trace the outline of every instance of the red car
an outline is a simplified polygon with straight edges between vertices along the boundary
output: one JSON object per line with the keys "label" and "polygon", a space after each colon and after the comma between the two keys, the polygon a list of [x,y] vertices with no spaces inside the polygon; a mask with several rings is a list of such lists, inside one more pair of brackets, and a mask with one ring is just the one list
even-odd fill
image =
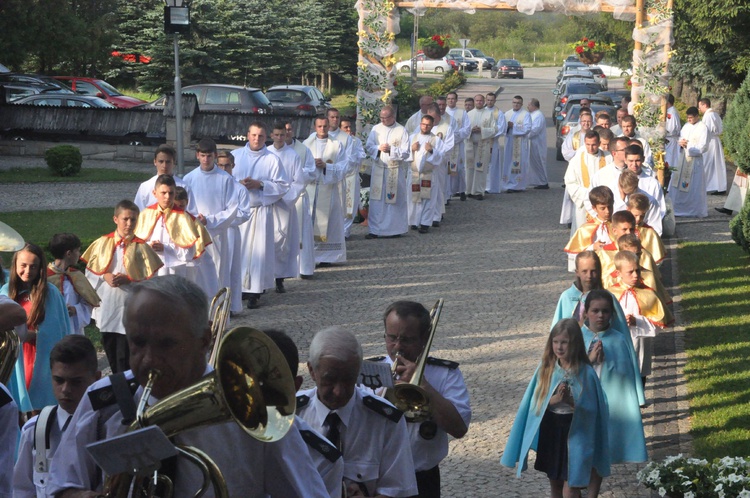
{"label": "red car", "polygon": [[54,78],[66,83],[70,87],[78,94],[94,96],[101,98],[119,108],[129,108],[147,103],[146,101],[136,98],[124,95],[105,81],[100,79],[84,77],[62,76],[54,76]]}

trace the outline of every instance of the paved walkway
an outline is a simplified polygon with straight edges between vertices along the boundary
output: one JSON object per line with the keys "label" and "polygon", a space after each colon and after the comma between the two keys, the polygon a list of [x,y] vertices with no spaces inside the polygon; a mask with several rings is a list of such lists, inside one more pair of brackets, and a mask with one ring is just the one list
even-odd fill
{"label": "paved walkway", "polygon": [[[312,335],[325,326],[342,325],[356,332],[367,356],[384,353],[382,311],[395,299],[413,299],[431,306],[439,297],[446,300],[431,354],[459,362],[470,390],[474,415],[468,436],[451,443],[451,452],[442,465],[443,497],[540,497],[548,494],[548,481],[532,469],[516,480],[514,472],[498,465],[519,401],[540,358],[558,296],[571,285],[572,275],[565,271],[566,261],[562,248],[568,240],[568,231],[557,223],[563,192],[560,185],[562,163],[549,161],[550,177],[559,179],[550,190],[488,196],[484,202],[452,200],[441,227],[422,235],[412,232],[399,239],[364,240],[367,229],[356,224],[347,245],[348,263],[317,271],[313,280],[290,280],[285,295],[270,293],[261,298],[261,308],[241,314],[231,324],[285,330],[295,339],[305,360]],[[674,249],[678,240],[673,238],[664,268],[665,278],[675,297],[678,326],[657,339],[654,372],[647,386],[648,407],[643,410],[649,453],[652,458],[690,451],[687,394],[682,371],[685,361],[679,306],[680,296],[675,281]],[[693,240],[728,239],[727,218],[712,211],[723,198],[710,198],[712,215],[707,220],[679,222],[678,235]],[[619,465],[604,483],[602,497],[652,497],[649,491],[638,486],[634,475],[640,465]],[[56,207],[99,205],[94,193],[101,189],[109,207],[113,194],[109,185],[82,192],[80,184],[62,184],[51,187],[57,197],[50,202]],[[29,194],[19,186],[0,185],[2,211],[25,202]],[[133,197],[135,185],[120,184],[123,190],[115,196]],[[35,207],[51,194],[34,198]],[[461,91],[461,98],[478,91]],[[312,385],[308,377],[303,388]]]}

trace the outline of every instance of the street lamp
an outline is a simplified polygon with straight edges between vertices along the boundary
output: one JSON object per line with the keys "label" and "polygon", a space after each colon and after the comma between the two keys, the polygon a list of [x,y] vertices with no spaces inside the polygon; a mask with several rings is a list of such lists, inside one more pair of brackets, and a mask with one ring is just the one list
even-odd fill
{"label": "street lamp", "polygon": [[184,150],[183,137],[182,105],[181,82],[179,70],[179,47],[178,42],[180,33],[185,33],[189,32],[190,19],[189,7],[186,0],[165,0],[164,15],[164,25],[165,33],[174,35],[174,41],[175,77],[174,82],[175,104],[176,136],[177,161],[178,173],[181,178],[184,174],[184,161],[183,154]]}

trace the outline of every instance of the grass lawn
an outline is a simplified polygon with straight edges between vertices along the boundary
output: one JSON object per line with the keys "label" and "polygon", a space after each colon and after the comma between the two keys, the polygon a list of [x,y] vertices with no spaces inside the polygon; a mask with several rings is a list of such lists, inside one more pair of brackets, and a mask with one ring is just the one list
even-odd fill
{"label": "grass lawn", "polygon": [[29,183],[52,182],[91,182],[114,181],[145,181],[151,177],[153,173],[131,172],[105,168],[82,168],[78,175],[70,177],[64,177],[53,175],[48,168],[10,168],[12,169],[0,171],[0,183]]}
{"label": "grass lawn", "polygon": [[736,244],[716,243],[683,243],[678,250],[679,272],[683,299],[682,306],[687,329],[686,344],[688,359],[685,371],[689,389],[695,456],[710,459],[717,457],[750,455],[750,344],[750,259]]}

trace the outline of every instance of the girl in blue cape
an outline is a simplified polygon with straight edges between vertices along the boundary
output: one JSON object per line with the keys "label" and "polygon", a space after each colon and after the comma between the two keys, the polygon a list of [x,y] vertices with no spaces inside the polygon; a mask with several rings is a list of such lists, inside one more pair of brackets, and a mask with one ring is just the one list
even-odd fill
{"label": "girl in blue cape", "polygon": [[630,353],[628,345],[632,345],[632,341],[609,326],[613,310],[613,298],[610,292],[600,289],[589,292],[585,303],[586,323],[582,329],[584,342],[591,362],[601,381],[601,385],[607,398],[609,413],[608,431],[611,463],[642,462],[647,461],[647,454],[641,414],[635,385],[640,384],[640,376],[636,361]]}
{"label": "girl in blue cape", "polygon": [[[584,251],[576,255],[575,264],[576,279],[571,287],[561,294],[553,317],[552,326],[564,318],[574,318],[578,321],[579,325],[583,325],[585,317],[585,300],[589,292],[596,289],[603,289],[601,263],[597,254],[593,251]],[[630,340],[631,345],[629,349],[634,360],[637,361],[637,356],[632,342],[626,317],[617,299],[613,299],[614,304],[612,322],[612,329],[622,333],[624,337]],[[640,406],[645,406],[645,396],[643,388],[643,383],[639,380],[635,386]]]}
{"label": "girl in blue cape", "polygon": [[610,475],[608,435],[608,415],[605,397],[597,377],[589,361],[578,322],[573,319],[563,319],[555,325],[549,335],[541,362],[529,384],[520,405],[500,463],[511,468],[518,464],[517,477],[527,468],[528,451],[532,449],[537,452],[535,469],[546,473],[550,482],[552,498],[567,498],[580,497],[580,488],[588,487],[588,497],[597,498],[603,477]]}
{"label": "girl in blue cape", "polygon": [[56,405],[57,401],[53,394],[49,358],[52,347],[63,337],[71,332],[67,308],[64,298],[55,286],[47,282],[45,256],[40,247],[33,244],[26,244],[23,248],[15,253],[12,260],[10,278],[0,291],[24,307],[27,314],[28,335],[22,339],[22,351],[15,364],[15,368],[7,387],[22,412],[37,410],[49,405]]}

